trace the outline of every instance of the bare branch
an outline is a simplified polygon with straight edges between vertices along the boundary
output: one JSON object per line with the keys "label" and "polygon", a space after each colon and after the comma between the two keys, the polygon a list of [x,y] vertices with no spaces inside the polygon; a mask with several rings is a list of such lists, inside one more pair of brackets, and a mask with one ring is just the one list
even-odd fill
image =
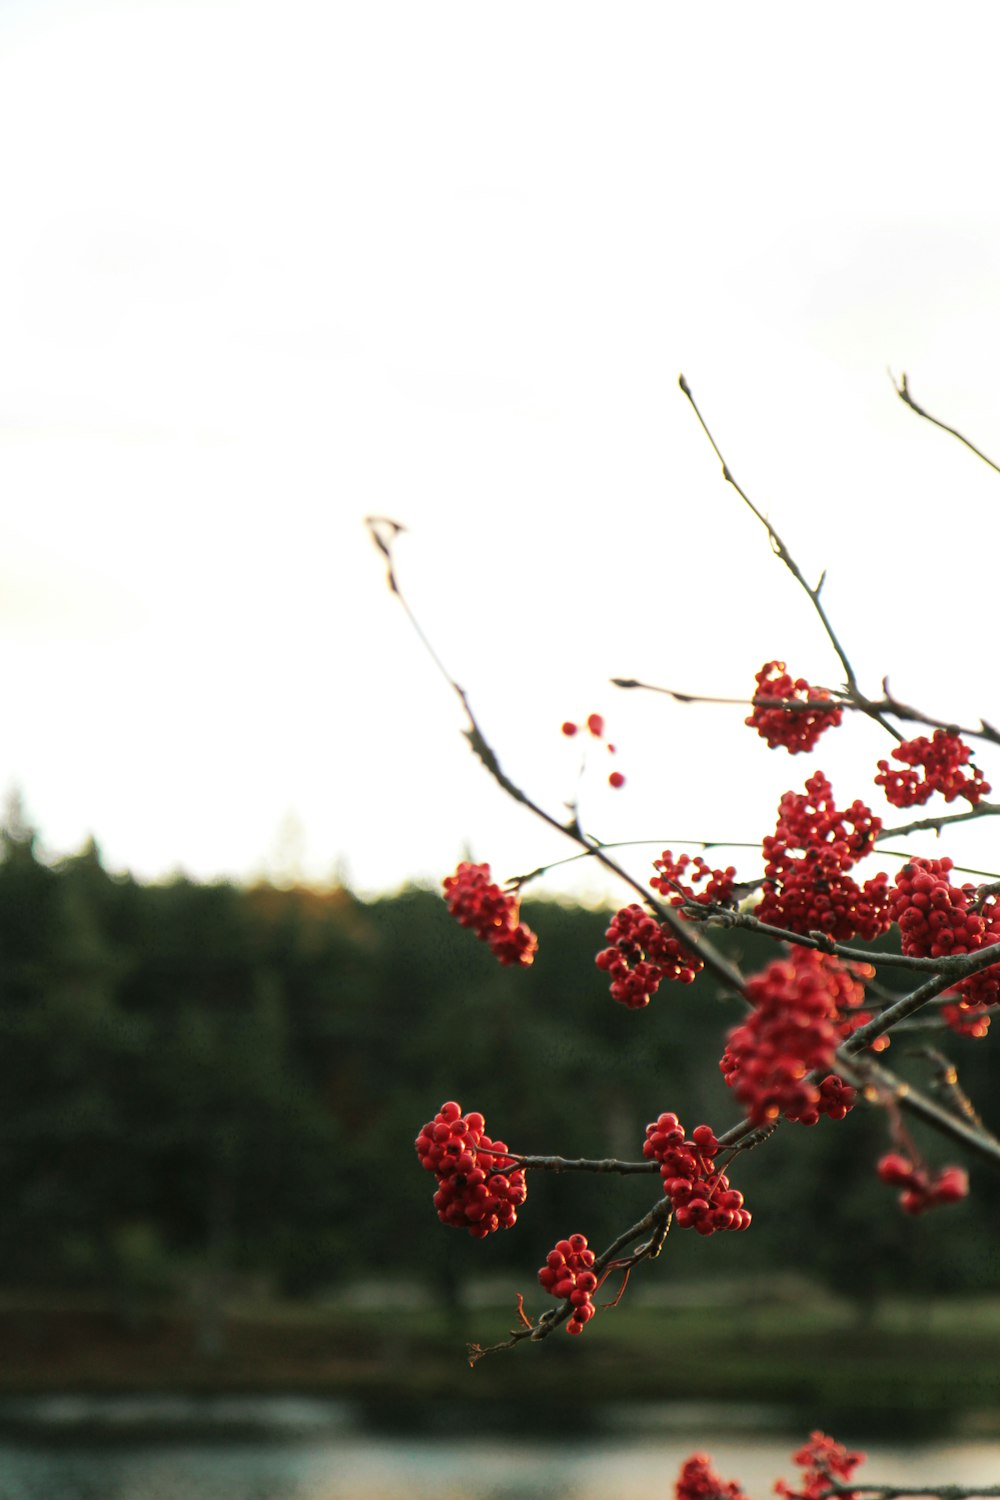
{"label": "bare branch", "polygon": [[952,1113],[922,1093],[911,1083],[901,1079],[881,1063],[870,1057],[862,1058],[848,1055],[846,1043],[835,1055],[835,1059],[851,1082],[861,1086],[869,1103],[884,1103],[887,1097],[915,1118],[963,1147],[996,1172],[1000,1172],[1000,1145],[990,1132]]}
{"label": "bare branch", "polygon": [[956,438],[973,453],[996,472],[1000,473],[1000,466],[992,460],[958,430],[932,415],[915,402],[909,390],[907,375],[903,373],[898,385],[890,373],[897,395],[916,414]]}
{"label": "bare branch", "polygon": [[681,373],[678,385],[689,401],[702,428],[722,466],[723,477],[737,492],[754,515],[766,529],[773,552],[787,567],[813,604],[829,640],[843,667],[849,696],[861,710],[880,723],[892,737],[901,742],[904,737],[891,726],[860,690],[853,667],[833,627],[820,598],[825,572],[815,588],[810,587],[783,540],[771,523],[757,508],[735,479],[700,411],[685,377]]}
{"label": "bare branch", "polygon": [[607,855],[601,845],[583,832],[574,813],[566,824],[536,803],[504,773],[473,712],[466,693],[450,675],[425,635],[399,586],[392,555],[392,541],[401,527],[396,523],[391,523],[396,529],[388,539],[378,532],[376,525],[370,524],[369,529],[379,549],[388,560],[390,584],[425,648],[463,705],[469,724],[464,732],[474,752],[497,783],[511,798],[525,806],[550,827],[571,839],[636,892],[656,916],[688,950],[697,955],[704,967],[729,986],[743,993],[744,977],[705,937],[692,930],[675,909],[656,900],[644,886]]}
{"label": "bare branch", "polygon": [[542,1170],[558,1173],[570,1171],[623,1175],[656,1173],[660,1170],[657,1161],[630,1162],[617,1159],[568,1159],[561,1156],[521,1155],[515,1152],[493,1153],[478,1147],[478,1155],[501,1154],[509,1165],[494,1170],[504,1173],[510,1170],[509,1164],[512,1160],[517,1168]]}

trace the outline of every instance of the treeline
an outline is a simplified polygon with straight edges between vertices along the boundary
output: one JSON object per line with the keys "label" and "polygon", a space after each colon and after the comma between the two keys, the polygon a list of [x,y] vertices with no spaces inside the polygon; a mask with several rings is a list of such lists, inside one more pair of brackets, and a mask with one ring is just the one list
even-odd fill
{"label": "treeline", "polygon": [[[525,903],[524,915],[541,940],[532,969],[508,971],[449,917],[438,894],[418,889],[366,903],[348,892],[170,881],[149,886],[107,872],[94,845],[54,866],[39,858],[33,833],[15,823],[0,838],[0,1285],[105,1289],[128,1316],[141,1302],[186,1284],[209,1287],[209,1302],[237,1276],[259,1274],[280,1295],[321,1295],[362,1277],[422,1279],[453,1299],[470,1276],[500,1275],[525,1292],[555,1238],[580,1230],[600,1246],[644,1212],[657,1192],[653,1178],[533,1174],[518,1227],[481,1243],[438,1224],[431,1201],[434,1180],[417,1165],[413,1136],[447,1097],[484,1112],[489,1133],[528,1153],[639,1158],[645,1122],[664,1108],[723,1130],[736,1116],[717,1066],[725,1032],[742,1013],[705,975],[693,987],[664,986],[645,1012],[629,1012],[609,1000],[606,977],[593,966],[609,914],[543,902]],[[886,1111],[858,1108],[842,1125],[787,1126],[731,1172],[755,1216],[746,1235],[672,1234],[656,1275],[675,1278],[795,1272],[864,1301],[886,1290],[947,1292],[1000,1288],[996,1186],[974,1163],[969,1201],[913,1221],[874,1175],[874,1162],[890,1145]],[[894,1040],[889,1060],[926,1087],[933,1073],[916,1048],[944,1045],[988,1125],[1000,1129],[996,1038],[978,1042],[913,1032]],[[773,947],[745,934],[727,934],[724,946],[751,971],[774,957]],[[943,1141],[915,1133],[933,1164],[956,1158]]]}

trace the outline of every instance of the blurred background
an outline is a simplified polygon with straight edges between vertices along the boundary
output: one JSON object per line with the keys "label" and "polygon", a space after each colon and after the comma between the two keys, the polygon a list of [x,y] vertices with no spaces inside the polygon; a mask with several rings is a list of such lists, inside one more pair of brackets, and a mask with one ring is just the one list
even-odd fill
{"label": "blurred background", "polygon": [[[991,718],[998,476],[893,395],[904,369],[917,400],[997,456],[1000,220],[989,192],[996,149],[995,20],[986,6],[843,5],[829,15],[790,4],[480,5],[238,0],[5,0],[0,16],[0,652],[8,708],[0,744],[0,1100],[0,1497],[214,1497],[646,1495],[696,1446],[717,1448],[762,1493],[812,1426],[873,1447],[873,1476],[981,1480],[1000,1426],[998,1213],[985,1179],[959,1207],[910,1223],[871,1169],[888,1142],[880,1116],[785,1132],[739,1167],[755,1225],[734,1243],[679,1235],[582,1341],[557,1340],[465,1367],[465,1343],[499,1340],[554,1239],[579,1228],[601,1244],[648,1207],[642,1180],[534,1179],[520,1225],[481,1244],[439,1226],[412,1139],[447,1097],[485,1112],[488,1128],[524,1152],[636,1156],[646,1121],[664,1108],[723,1127],[732,1115],[716,1064],[733,1006],[706,978],[634,1015],[612,1004],[592,961],[622,890],[585,862],[562,863],[528,891],[524,915],[541,939],[535,967],[513,975],[449,920],[438,891],[459,858],[488,859],[500,881],[573,853],[564,840],[505,798],[468,751],[461,708],[390,595],[363,517],[396,519],[398,573],[417,615],[509,773],[558,816],[572,800],[591,833],[628,843],[620,858],[641,881],[661,849],[708,838],[751,879],[780,795],[821,765],[843,801],[882,803],[871,779],[886,746],[873,724],[850,724],[802,766],[766,751],[735,706],[692,706],[610,687],[612,676],[743,699],[766,660],[835,688],[844,674],[807,601],[731,489],[675,382],[683,369],[735,475],[815,582],[863,684],[965,724]],[[879,857],[891,873],[910,850],[998,874],[988,819]],[[991,1043],[949,1040],[964,1086],[996,1129]],[[604,714],[616,756],[558,732],[592,712]],[[926,1084],[928,1066],[899,1038],[897,1066]],[[750,970],[770,956],[744,937],[728,950]]]}

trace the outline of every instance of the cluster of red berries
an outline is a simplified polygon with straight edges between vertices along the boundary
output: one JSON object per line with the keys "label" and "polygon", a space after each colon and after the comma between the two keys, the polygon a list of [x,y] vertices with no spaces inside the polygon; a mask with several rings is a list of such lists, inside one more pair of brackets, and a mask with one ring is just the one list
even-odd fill
{"label": "cluster of red berries", "polygon": [[765,879],[756,915],[761,921],[805,934],[818,930],[841,942],[858,935],[869,942],[887,930],[890,921],[886,910],[888,878],[883,872],[859,886],[846,872],[872,849],[882,821],[857,799],[845,810],[836,809],[830,782],[818,771],[806,781],[804,794],[786,792],[780,801],[775,834],[764,837]]}
{"label": "cluster of red berries", "polygon": [[[794,1489],[781,1479],[775,1483],[775,1492],[788,1500],[817,1500],[835,1488],[844,1500],[856,1500],[856,1492],[841,1488],[843,1481],[852,1478],[855,1469],[866,1459],[863,1453],[850,1451],[823,1433],[814,1431],[805,1445],[793,1455],[793,1461],[804,1470]],[[747,1500],[745,1493],[736,1481],[725,1482],[712,1470],[710,1457],[699,1453],[688,1458],[682,1466],[675,1488],[676,1500]]]}
{"label": "cluster of red berries", "polygon": [[524,1171],[518,1168],[505,1143],[486,1136],[484,1115],[474,1111],[463,1115],[459,1104],[449,1100],[417,1135],[415,1146],[422,1166],[437,1175],[438,1187],[433,1200],[440,1220],[447,1225],[466,1229],[474,1238],[483,1238],[499,1229],[512,1227],[527,1195]]}
{"label": "cluster of red berries", "polygon": [[639,905],[633,902],[617,912],[604,936],[612,946],[596,954],[595,966],[611,975],[610,993],[613,999],[633,1009],[645,1007],[664,979],[690,984],[703,967],[703,962]]}
{"label": "cluster of red berries", "polygon": [[[752,714],[745,721],[746,726],[755,728],[771,749],[782,746],[792,754],[812,750],[826,729],[839,725],[843,716],[843,707],[835,706],[796,709],[755,706]],[[830,694],[825,689],[811,686],[804,678],[793,679],[787,674],[785,662],[773,661],[765,664],[756,675],[757,688],[755,698],[776,699],[807,704],[831,704]]]}
{"label": "cluster of red berries", "polygon": [[681,1228],[691,1227],[704,1237],[725,1230],[743,1231],[751,1224],[751,1213],[745,1209],[742,1193],[732,1188],[725,1173],[715,1169],[714,1160],[720,1148],[719,1141],[709,1126],[703,1124],[696,1127],[688,1140],[676,1113],[665,1112],[647,1126],[643,1152],[644,1158],[659,1161],[664,1194],[671,1199],[677,1225]]}
{"label": "cluster of red berries", "polygon": [[745,1022],[730,1031],[719,1069],[755,1126],[783,1117],[811,1126],[823,1115],[841,1120],[853,1106],[856,1092],[833,1072],[817,1083],[813,1076],[830,1068],[838,1045],[870,1017],[858,1008],[865,997],[861,978],[872,977],[874,969],[857,963],[849,968],[831,956],[797,946],[747,982],[746,995],[755,1008]]}
{"label": "cluster of red berries", "polygon": [[[603,739],[605,724],[604,718],[600,714],[591,713],[581,726],[572,721],[565,721],[561,726],[561,731],[565,737],[573,737],[578,733],[581,727],[585,727],[594,738]],[[608,780],[610,787],[617,789],[623,786],[625,782],[625,777],[620,771],[614,771],[609,775]],[[610,754],[616,754],[616,746],[609,741],[605,747]]]}
{"label": "cluster of red berries", "polygon": [[891,752],[893,758],[909,769],[897,770],[885,760],[878,761],[879,774],[874,783],[883,787],[887,800],[896,807],[905,808],[926,803],[934,792],[940,792],[949,804],[961,795],[974,807],[991,788],[978,768],[971,767],[971,777],[962,768],[969,763],[972,752],[959,736],[944,729],[938,729],[931,740],[924,735],[902,743]]}
{"label": "cluster of red berries", "polygon": [[881,1158],[877,1165],[877,1174],[884,1183],[902,1188],[899,1200],[905,1212],[915,1216],[936,1206],[957,1202],[966,1197],[969,1190],[968,1177],[965,1170],[954,1165],[945,1167],[932,1178],[926,1167],[914,1164],[910,1159],[899,1153],[890,1153]]}
{"label": "cluster of red berries", "polygon": [[748,1500],[745,1492],[736,1481],[725,1482],[712,1470],[710,1457],[697,1452],[684,1462],[677,1480],[675,1491],[676,1500]]}
{"label": "cluster of red berries", "polygon": [[[681,906],[687,903],[706,905],[731,903],[736,874],[735,867],[730,866],[725,870],[711,869],[703,857],[682,854],[675,859],[670,850],[665,850],[659,860],[654,861],[654,866],[660,873],[649,881],[651,886],[670,898],[673,906]],[[693,871],[686,884],[682,877],[690,865]],[[708,882],[704,889],[696,892],[693,887],[704,880]]]}
{"label": "cluster of red berries", "polygon": [[593,1270],[595,1254],[588,1246],[587,1236],[578,1233],[559,1241],[546,1257],[546,1264],[538,1271],[538,1280],[544,1290],[559,1299],[570,1301],[573,1311],[566,1325],[567,1333],[578,1336],[597,1311],[591,1298],[598,1287],[598,1279]]}
{"label": "cluster of red berries", "polygon": [[839,1489],[842,1482],[851,1478],[855,1470],[865,1459],[865,1453],[850,1451],[830,1437],[818,1431],[814,1431],[805,1445],[793,1455],[793,1461],[804,1470],[794,1489],[781,1479],[775,1483],[775,1493],[789,1500],[819,1500],[834,1488],[838,1489],[839,1500],[856,1500],[856,1492]]}
{"label": "cluster of red berries", "polygon": [[[948,857],[937,860],[914,857],[897,874],[889,900],[889,915],[899,926],[904,954],[921,957],[960,956],[1000,942],[1000,905],[994,895],[979,902],[977,888],[969,882],[957,887],[951,884],[949,876],[954,864]],[[958,998],[942,1008],[942,1015],[952,1029],[962,1035],[982,1037],[990,1027],[986,1009],[1000,1003],[1000,963],[959,981],[948,993]]]}
{"label": "cluster of red berries", "polygon": [[519,906],[517,896],[510,892],[504,892],[492,882],[489,864],[462,862],[458,866],[455,874],[445,878],[443,884],[445,899],[449,910],[462,926],[472,928],[480,939],[486,942],[501,964],[530,966],[537,948],[537,936],[524,924],[519,922]]}

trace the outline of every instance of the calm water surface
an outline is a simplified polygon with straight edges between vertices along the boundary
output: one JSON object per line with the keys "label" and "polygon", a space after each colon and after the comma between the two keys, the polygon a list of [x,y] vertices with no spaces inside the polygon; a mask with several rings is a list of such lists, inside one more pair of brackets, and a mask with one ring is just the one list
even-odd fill
{"label": "calm water surface", "polygon": [[[116,1442],[83,1445],[65,1441],[0,1441],[0,1500],[405,1500],[661,1500],[667,1500],[682,1460],[698,1449],[710,1453],[722,1478],[738,1478],[756,1500],[772,1495],[775,1477],[794,1477],[789,1454],[807,1435],[799,1431],[787,1438],[726,1438],[704,1429],[657,1438],[629,1437],[558,1443],[520,1440],[517,1436],[444,1440],[337,1433],[326,1437],[228,1443]],[[868,1442],[864,1476],[874,1482],[1000,1484],[1000,1443],[890,1446]]]}

